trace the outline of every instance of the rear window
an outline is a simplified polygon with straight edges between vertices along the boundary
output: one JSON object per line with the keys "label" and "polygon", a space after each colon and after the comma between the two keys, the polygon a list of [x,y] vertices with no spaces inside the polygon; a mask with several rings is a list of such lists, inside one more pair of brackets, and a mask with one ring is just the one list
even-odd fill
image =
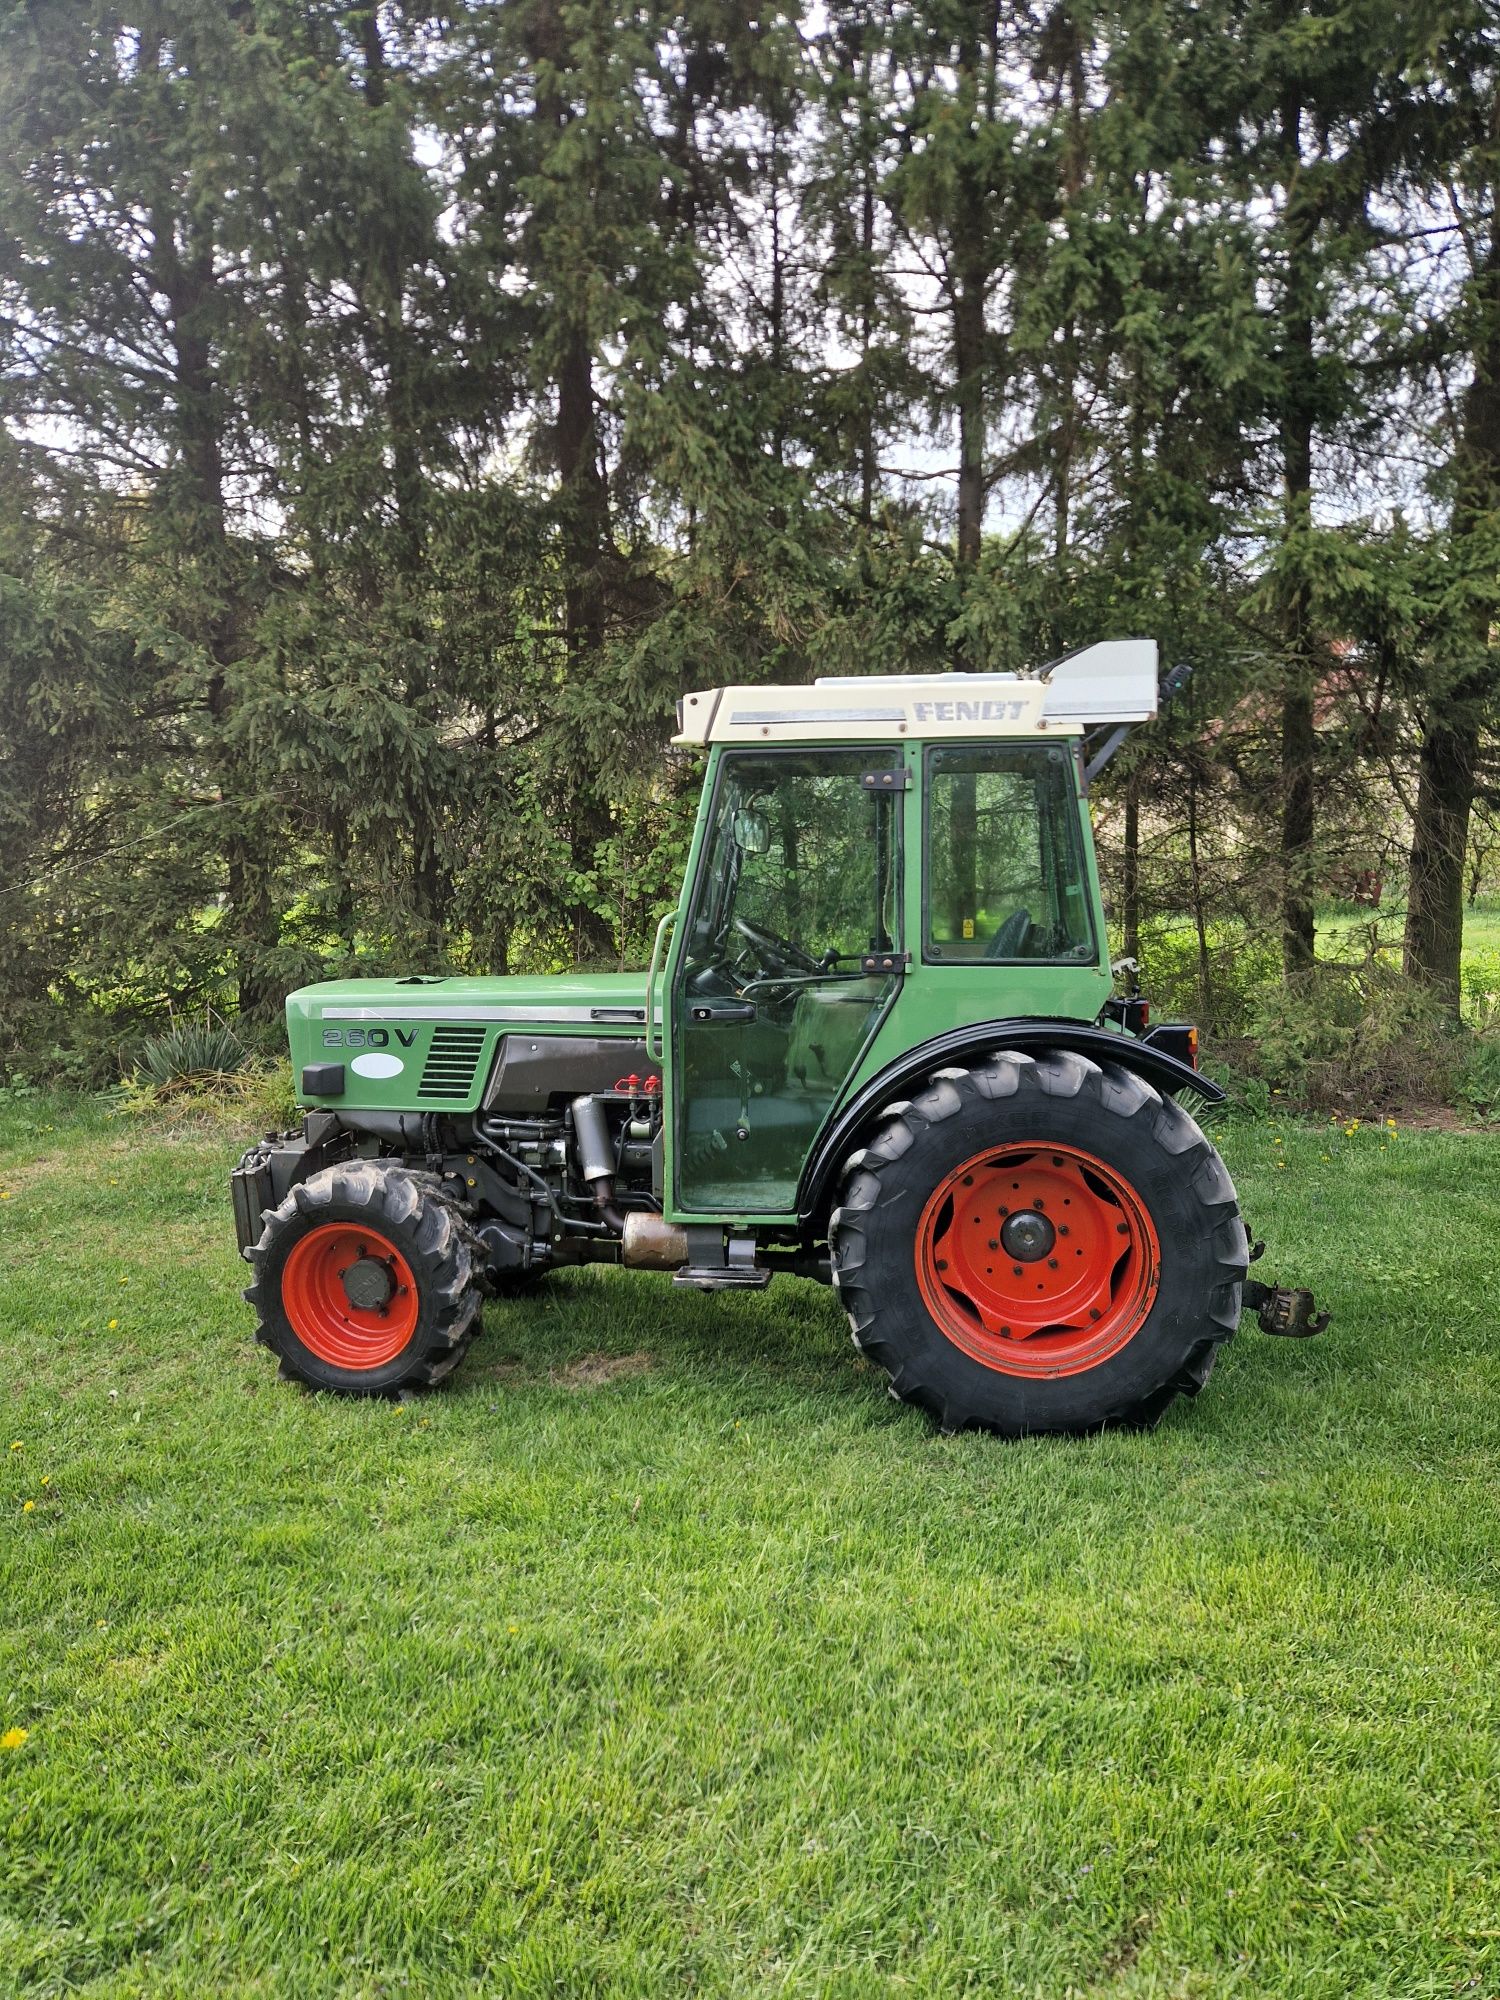
{"label": "rear window", "polygon": [[1061,745],[1028,745],[934,748],[927,753],[925,797],[924,958],[933,963],[1084,963],[1097,958],[1085,856],[1070,751]]}

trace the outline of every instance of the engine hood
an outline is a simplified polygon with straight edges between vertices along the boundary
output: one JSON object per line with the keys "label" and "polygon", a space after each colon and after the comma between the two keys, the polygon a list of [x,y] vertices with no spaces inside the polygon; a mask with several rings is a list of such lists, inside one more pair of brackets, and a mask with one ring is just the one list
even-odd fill
{"label": "engine hood", "polygon": [[289,1045],[299,1101],[334,1108],[461,1109],[477,1103],[502,1036],[529,1031],[640,1039],[645,1029],[646,977],[644,973],[480,977],[365,979],[319,983],[291,993],[286,1004]]}
{"label": "engine hood", "polygon": [[297,990],[287,1000],[288,1018],[388,1022],[396,1020],[432,1023],[437,1021],[566,1023],[598,1027],[600,1017],[635,1012],[637,1027],[644,1021],[646,978],[645,973],[594,973],[559,975],[378,979],[325,982]]}

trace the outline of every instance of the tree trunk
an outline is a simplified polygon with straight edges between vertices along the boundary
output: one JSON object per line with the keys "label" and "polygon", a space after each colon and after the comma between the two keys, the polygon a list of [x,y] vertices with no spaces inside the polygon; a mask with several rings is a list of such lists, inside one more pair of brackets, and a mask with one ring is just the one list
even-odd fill
{"label": "tree trunk", "polygon": [[[390,453],[391,496],[395,515],[395,569],[404,593],[414,591],[422,574],[426,532],[422,440],[424,415],[419,384],[419,365],[405,318],[405,295],[414,247],[406,233],[391,229],[382,234],[369,274],[372,285],[370,338],[385,377],[385,414]],[[451,892],[443,860],[441,835],[419,772],[413,771],[406,785],[404,802],[410,842],[410,888],[413,913],[423,933],[439,943]],[[363,93],[370,110],[380,112],[389,103],[389,72],[377,4],[359,4],[354,10],[364,61]],[[410,604],[403,604],[413,665],[408,669],[406,695],[410,710],[422,717],[431,696],[430,678],[423,663],[426,640],[424,622]]]}
{"label": "tree trunk", "polygon": [[[1409,864],[1408,909],[1404,945],[1405,972],[1457,1014],[1460,1002],[1463,919],[1463,877],[1483,726],[1493,706],[1500,675],[1492,635],[1500,609],[1499,586],[1474,611],[1473,666],[1450,687],[1431,690],[1420,758],[1420,779]],[[1463,401],[1457,450],[1459,477],[1453,524],[1454,541],[1462,543],[1500,503],[1500,222],[1492,222],[1489,251],[1475,278],[1481,336],[1476,349],[1474,376]]]}
{"label": "tree trunk", "polygon": [[[563,562],[563,609],[564,639],[570,679],[585,681],[596,669],[606,629],[605,569],[610,530],[608,489],[601,465],[590,329],[584,317],[564,312],[555,382],[556,404],[555,451],[559,482],[558,511]],[[611,828],[608,799],[591,778],[589,748],[580,742],[571,757],[575,784],[568,811],[571,866],[580,876],[591,873]],[[617,957],[616,943],[609,919],[582,900],[571,911],[574,953],[580,960]],[[559,75],[567,60],[566,29],[560,10],[539,10],[533,21],[533,55]],[[569,106],[555,82],[538,92],[537,117],[559,139],[572,121]]]}
{"label": "tree trunk", "polygon": [[[1289,984],[1300,980],[1311,970],[1315,959],[1315,796],[1317,740],[1315,718],[1316,663],[1308,590],[1299,579],[1284,591],[1281,605],[1284,649],[1280,758],[1281,794],[1280,855],[1283,970]],[[1311,525],[1315,374],[1316,367],[1309,254],[1317,219],[1300,185],[1302,103],[1294,90],[1283,104],[1281,116],[1287,175],[1287,270],[1283,325],[1282,435],[1285,532],[1289,538],[1306,533]]]}
{"label": "tree trunk", "polygon": [[1430,718],[1421,747],[1419,784],[1410,861],[1409,894],[1404,944],[1404,965],[1407,975],[1436,995],[1455,1015],[1460,1010],[1465,858],[1479,747],[1478,726],[1454,716]]}
{"label": "tree trunk", "polygon": [[271,891],[271,862],[256,835],[256,777],[226,740],[234,703],[229,674],[242,648],[243,606],[238,602],[227,533],[221,425],[221,396],[213,365],[212,328],[216,305],[212,242],[195,216],[177,213],[163,201],[152,210],[152,281],[166,302],[175,380],[178,464],[169,471],[166,502],[178,522],[181,543],[199,566],[208,603],[202,637],[212,662],[203,703],[209,720],[209,754],[217,764],[219,791],[224,803],[222,853],[239,1011],[248,1018],[269,1014],[279,997],[263,965],[278,941],[279,928]]}
{"label": "tree trunk", "polygon": [[[959,433],[959,464],[957,506],[957,560],[966,577],[977,565],[981,556],[984,508],[985,388],[984,373],[986,314],[989,268],[984,195],[975,166],[967,158],[959,169],[953,224],[952,306],[954,391]],[[980,39],[977,27],[966,27],[959,51],[960,82],[967,84],[972,116],[977,114],[980,67]]]}

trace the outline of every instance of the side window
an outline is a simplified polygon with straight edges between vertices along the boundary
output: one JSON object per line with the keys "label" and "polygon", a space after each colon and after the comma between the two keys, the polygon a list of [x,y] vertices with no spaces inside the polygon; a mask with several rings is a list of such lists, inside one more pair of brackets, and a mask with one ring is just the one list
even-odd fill
{"label": "side window", "polygon": [[928,962],[1083,963],[1097,953],[1070,752],[1059,744],[929,750],[926,771],[926,849],[924,873],[924,956]]}

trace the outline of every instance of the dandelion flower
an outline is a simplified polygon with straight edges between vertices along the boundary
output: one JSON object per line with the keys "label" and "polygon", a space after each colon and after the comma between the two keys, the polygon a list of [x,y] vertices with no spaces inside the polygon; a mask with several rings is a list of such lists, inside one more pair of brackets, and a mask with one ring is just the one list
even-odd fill
{"label": "dandelion flower", "polygon": [[40,1481],[42,1488],[50,1488],[51,1480],[51,1475],[42,1475]]}
{"label": "dandelion flower", "polygon": [[35,1511],[36,1503],[33,1499],[28,1499],[23,1502],[22,1513],[28,1513]]}
{"label": "dandelion flower", "polygon": [[22,1727],[13,1726],[0,1735],[0,1749],[12,1751],[20,1748],[28,1739],[29,1731]]}
{"label": "dandelion flower", "polygon": [[107,1324],[108,1330],[112,1331],[118,1329],[119,1323],[118,1318],[111,1318]]}
{"label": "dandelion flower", "polygon": [[19,1440],[14,1440],[10,1446],[11,1452],[20,1452],[23,1448],[23,1441]]}

